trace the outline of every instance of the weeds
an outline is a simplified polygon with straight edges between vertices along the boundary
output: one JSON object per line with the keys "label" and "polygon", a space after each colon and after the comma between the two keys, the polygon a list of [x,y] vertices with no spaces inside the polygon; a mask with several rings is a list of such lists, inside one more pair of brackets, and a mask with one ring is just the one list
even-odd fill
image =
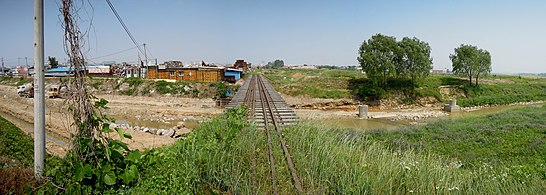
{"label": "weeds", "polygon": [[546,148],[543,147],[546,142],[545,130],[546,106],[540,107],[531,107],[494,114],[483,117],[466,118],[455,121],[440,121],[421,127],[412,127],[393,132],[371,133],[366,134],[367,138],[378,141],[385,141],[392,150],[409,150],[414,149],[434,152],[460,161],[462,166],[471,170],[480,170],[483,166],[492,167],[490,171],[507,175],[526,182],[527,178],[541,177],[546,180],[546,158]]}

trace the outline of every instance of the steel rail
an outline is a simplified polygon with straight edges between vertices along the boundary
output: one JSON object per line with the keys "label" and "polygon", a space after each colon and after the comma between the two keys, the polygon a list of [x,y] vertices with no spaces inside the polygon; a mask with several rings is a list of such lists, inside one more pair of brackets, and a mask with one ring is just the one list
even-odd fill
{"label": "steel rail", "polygon": [[[250,86],[248,87],[244,102],[248,107],[248,111],[249,119],[254,120],[255,116],[255,87],[249,87],[254,85],[252,84],[255,84],[255,79],[252,75],[249,82]],[[254,191],[257,191],[257,175],[256,166],[257,162],[256,145],[256,132],[253,132],[251,140],[252,142],[252,149],[253,155],[251,168],[252,170],[252,184],[254,188]]]}
{"label": "steel rail", "polygon": [[[290,170],[291,176],[293,183],[294,186],[297,190],[299,194],[303,194],[303,189],[301,181],[297,174],[297,172],[295,168],[295,165],[292,160],[291,156],[287,147],[286,142],[280,130],[277,120],[273,111],[275,108],[276,110],[276,105],[273,103],[273,106],[271,106],[271,102],[273,102],[271,95],[266,89],[265,84],[261,75],[258,75],[257,80],[258,78],[258,85],[261,85],[262,90],[263,89],[262,93],[264,94],[265,101],[262,98],[262,105],[264,101],[266,104],[268,108],[275,131],[276,131],[280,141],[281,146],[283,150],[283,153],[287,163]],[[266,129],[267,127],[267,122],[266,124]]]}
{"label": "steel rail", "polygon": [[[272,181],[272,186],[273,194],[277,195],[278,193],[277,181],[275,165],[275,160],[273,154],[273,147],[271,139],[271,136],[269,128],[267,112],[265,106],[264,97],[265,95],[264,90],[259,83],[256,83],[255,87],[257,87],[260,95],[260,100],[262,108],[262,111],[264,119],[264,125],[267,138],[268,145],[269,159],[270,169]],[[257,79],[259,78],[258,76]]]}

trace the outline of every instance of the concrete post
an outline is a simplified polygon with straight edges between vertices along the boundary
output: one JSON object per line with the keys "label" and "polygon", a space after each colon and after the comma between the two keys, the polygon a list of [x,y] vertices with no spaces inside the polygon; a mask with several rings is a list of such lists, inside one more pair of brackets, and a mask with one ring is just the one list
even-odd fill
{"label": "concrete post", "polygon": [[456,99],[452,99],[450,103],[450,106],[456,106]]}
{"label": "concrete post", "polygon": [[43,0],[35,0],[34,3],[34,66],[35,73],[34,78],[34,173],[37,180],[41,180],[42,179],[45,166],[45,102],[44,71],[44,33],[43,10]]}
{"label": "concrete post", "polygon": [[359,118],[364,119],[362,118],[367,118],[368,114],[368,105],[359,105],[359,112],[358,114]]}

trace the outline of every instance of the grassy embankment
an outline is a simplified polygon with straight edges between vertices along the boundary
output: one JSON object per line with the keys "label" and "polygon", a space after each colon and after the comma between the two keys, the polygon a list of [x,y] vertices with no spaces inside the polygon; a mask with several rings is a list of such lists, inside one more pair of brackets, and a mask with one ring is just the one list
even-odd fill
{"label": "grassy embankment", "polygon": [[[299,175],[302,179],[305,191],[309,193],[351,193],[355,194],[374,193],[419,193],[424,194],[447,193],[466,194],[470,193],[491,194],[541,194],[545,190],[546,136],[546,106],[519,109],[491,115],[451,121],[440,121],[424,126],[405,129],[393,132],[378,131],[363,133],[338,129],[334,130],[305,124],[289,127],[283,130]],[[266,143],[263,131],[256,131],[244,121],[244,110],[234,110],[202,125],[184,140],[178,141],[173,145],[144,152],[156,162],[141,170],[141,174],[135,183],[117,190],[121,193],[214,193],[229,192],[243,194],[255,192],[270,193],[270,185]],[[2,121],[2,157],[20,161],[31,171],[32,141],[9,122]],[[278,144],[274,144],[277,148],[275,156],[281,193],[295,193]],[[252,172],[252,163],[254,154],[257,158],[256,176]],[[3,164],[2,173],[13,173],[8,165]],[[12,133],[4,133],[7,129]]]}
{"label": "grassy embankment", "polygon": [[33,179],[34,175],[33,168],[33,141],[31,137],[26,135],[19,129],[8,121],[1,117],[0,118],[0,194],[20,194],[32,191],[32,187],[38,186]]}
{"label": "grassy embankment", "polygon": [[450,75],[432,75],[416,83],[415,90],[413,90],[410,82],[406,80],[389,80],[386,91],[382,91],[379,88],[374,91],[368,91],[374,88],[365,75],[353,70],[300,70],[278,69],[270,69],[261,71],[272,83],[277,90],[282,93],[293,96],[297,96],[301,95],[316,98],[347,98],[366,99],[365,95],[372,93],[376,93],[379,98],[394,100],[401,104],[410,104],[415,103],[415,98],[425,98],[430,97],[437,102],[441,102],[446,103],[449,99],[456,98],[459,105],[466,107],[470,106],[493,105],[497,105],[531,101],[546,100],[546,78],[536,78],[512,76],[499,76],[495,75],[486,77],[481,80],[481,84],[477,87],[468,85],[468,81],[464,78]]}
{"label": "grassy embankment", "polygon": [[[546,148],[542,147],[546,141],[545,133],[546,107],[535,107],[515,110],[483,117],[462,119],[461,121],[441,121],[421,127],[414,127],[391,133],[376,131],[372,133],[363,133],[341,130],[333,130],[304,124],[287,128],[283,131],[306,192],[311,193],[344,193],[361,194],[370,193],[387,194],[415,193],[428,194],[445,193],[468,194],[539,194],[546,190],[545,179]],[[149,168],[130,192],[173,193],[187,193],[228,192],[246,194],[255,191],[270,193],[270,185],[265,144],[263,132],[255,130],[238,120],[241,116],[229,115],[217,118],[211,122],[204,124],[187,139],[158,151],[161,157],[156,166]],[[281,193],[295,193],[290,181],[284,162],[276,162]],[[253,154],[258,156],[256,176],[252,175],[252,164]],[[257,150],[252,149],[253,140],[257,140]],[[275,153],[275,159],[282,159],[282,153]]]}

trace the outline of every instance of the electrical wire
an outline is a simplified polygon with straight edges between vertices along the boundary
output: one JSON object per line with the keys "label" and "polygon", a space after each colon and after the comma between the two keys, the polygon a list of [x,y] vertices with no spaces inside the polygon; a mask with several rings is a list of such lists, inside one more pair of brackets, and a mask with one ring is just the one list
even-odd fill
{"label": "electrical wire", "polygon": [[94,57],[87,60],[93,60],[102,58],[107,57],[118,54],[128,51],[132,50],[138,47],[136,46],[134,47],[133,47],[123,50],[109,54],[97,57]]}
{"label": "electrical wire", "polygon": [[143,55],[145,54],[144,52],[133,36],[130,32],[117,12],[110,1],[111,0],[106,0],[106,1],[113,12],[124,29],[132,41],[139,50]]}

